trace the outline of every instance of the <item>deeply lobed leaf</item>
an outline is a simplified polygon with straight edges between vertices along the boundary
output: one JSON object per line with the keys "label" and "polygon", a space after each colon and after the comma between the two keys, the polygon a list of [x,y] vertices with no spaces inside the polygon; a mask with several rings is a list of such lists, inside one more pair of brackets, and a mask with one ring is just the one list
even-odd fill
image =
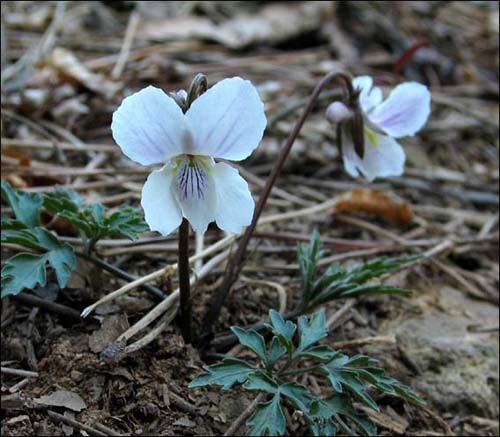
{"label": "deeply lobed leaf", "polygon": [[363,435],[370,436],[376,435],[376,427],[370,419],[365,414],[359,413],[353,408],[351,402],[346,396],[336,394],[331,396],[323,401],[327,408],[328,408],[332,411],[337,423],[350,435],[357,435],[346,423],[342,418],[343,415],[351,421],[359,428]]}
{"label": "deeply lobed leaf", "polygon": [[71,271],[76,268],[76,260],[72,247],[64,243],[58,247],[50,250],[42,254],[20,253],[14,256],[5,262],[1,272],[1,297],[18,294],[25,289],[31,289],[38,285],[42,286],[46,284],[46,268],[48,263],[55,271],[57,280],[61,288],[65,287],[71,275]]}
{"label": "deeply lobed leaf", "polygon": [[[378,407],[375,401],[368,393],[368,388],[373,387],[385,393],[400,396],[414,402],[424,403],[411,389],[385,374],[384,370],[376,366],[377,361],[365,355],[357,355],[350,357],[325,345],[315,344],[327,335],[324,311],[318,311],[309,317],[303,316],[298,319],[298,347],[294,345],[293,338],[297,327],[293,322],[284,320],[281,315],[270,309],[269,316],[271,323],[265,326],[274,334],[266,348],[265,338],[253,330],[246,330],[236,327],[231,328],[242,344],[255,352],[265,366],[260,368],[255,368],[240,360],[226,358],[219,364],[206,367],[207,373],[201,376],[191,383],[190,388],[210,384],[220,384],[226,389],[237,383],[244,382],[243,388],[272,394],[273,398],[269,401],[258,405],[251,419],[247,422],[249,435],[282,435],[287,427],[281,404],[284,399],[288,399],[303,414],[313,435],[336,435],[339,429],[350,435],[356,435],[358,431],[365,435],[375,435],[376,427],[366,415],[357,411],[351,404],[353,397],[378,412]],[[336,392],[333,396],[323,399],[315,395],[306,387],[286,379],[293,375],[307,372],[319,372],[328,380]],[[274,370],[273,366],[286,352],[287,347],[290,352],[281,369]],[[307,367],[293,366],[303,358],[320,362]]]}
{"label": "deeply lobed leaf", "polygon": [[307,303],[312,298],[312,294],[314,290],[314,282],[317,275],[318,267],[319,262],[324,253],[319,232],[315,229],[312,234],[309,246],[300,243],[297,248],[301,279],[301,283],[303,294],[303,303]]}
{"label": "deeply lobed leaf", "polygon": [[11,186],[6,180],[1,180],[1,186],[2,196],[6,197],[15,215],[17,221],[21,222],[28,227],[40,226],[40,210],[43,200],[40,194],[36,193],[31,193],[20,190],[14,189]]}
{"label": "deeply lobed leaf", "polygon": [[200,387],[213,384],[216,385],[221,385],[223,390],[227,390],[237,383],[242,383],[246,381],[250,374],[257,370],[256,369],[244,361],[234,358],[225,358],[219,363],[209,366],[204,367],[206,373],[199,376],[189,384],[189,388]]}
{"label": "deeply lobed leaf", "polygon": [[277,392],[273,397],[271,401],[257,405],[254,413],[247,423],[249,427],[247,435],[254,436],[260,436],[265,435],[266,431],[271,436],[284,434],[286,425],[285,417],[282,409],[280,405],[280,396]]}
{"label": "deeply lobed leaf", "polygon": [[297,327],[293,322],[289,321],[285,321],[279,313],[272,309],[269,312],[269,317],[272,325],[266,325],[273,333],[278,339],[278,340],[290,355],[292,353],[293,345],[293,337]]}
{"label": "deeply lobed leaf", "polygon": [[8,295],[15,295],[26,289],[31,289],[38,285],[46,285],[46,271],[47,265],[54,269],[58,283],[61,288],[65,287],[71,275],[71,271],[76,268],[76,260],[74,252],[70,245],[59,241],[59,239],[45,228],[37,227],[31,229],[20,229],[2,230],[1,237],[2,242],[18,244],[44,253],[19,253],[5,262],[1,272],[2,289],[1,296],[3,298]]}
{"label": "deeply lobed leaf", "polygon": [[47,262],[46,254],[19,253],[8,260],[4,265],[1,272],[1,297],[3,298],[9,295],[16,295],[26,288],[33,288],[37,285],[46,285],[46,271],[45,267]]}
{"label": "deeply lobed leaf", "polygon": [[301,308],[303,312],[335,299],[376,294],[394,294],[403,295],[411,293],[407,289],[383,285],[366,284],[368,281],[381,275],[395,271],[405,264],[419,258],[419,256],[413,256],[398,258],[381,257],[363,264],[355,266],[346,270],[341,268],[340,263],[332,263],[323,274],[319,275],[319,265],[323,252],[319,233],[314,231],[308,246],[302,244],[297,247],[300,268],[302,289],[302,299]]}
{"label": "deeply lobed leaf", "polygon": [[320,369],[327,378],[336,392],[341,393],[346,389],[366,405],[378,412],[378,406],[371,396],[368,395],[366,391],[370,385],[387,394],[397,394],[411,401],[422,404],[426,403],[421,399],[408,387],[400,383],[395,379],[388,376],[383,369],[374,366],[375,360],[367,356],[359,355],[350,358],[343,354],[339,354],[341,355],[327,363],[321,365]]}
{"label": "deeply lobed leaf", "polygon": [[127,205],[122,205],[118,209],[108,216],[106,213],[106,209],[101,203],[95,203],[85,206],[82,199],[79,195],[72,191],[61,188],[57,188],[54,192],[45,194],[43,200],[45,209],[57,214],[83,232],[88,239],[94,242],[106,236],[122,236],[133,240],[137,238],[137,234],[148,229],[147,225],[142,218],[140,211]]}
{"label": "deeply lobed leaf", "polygon": [[299,342],[298,351],[303,351],[323,338],[328,334],[325,325],[325,312],[323,309],[313,314],[308,320],[307,316],[301,316],[298,320]]}
{"label": "deeply lobed leaf", "polygon": [[255,353],[256,353],[261,360],[266,361],[266,348],[264,338],[258,333],[252,329],[246,330],[235,326],[230,328],[238,338],[239,342],[244,346],[250,349]]}

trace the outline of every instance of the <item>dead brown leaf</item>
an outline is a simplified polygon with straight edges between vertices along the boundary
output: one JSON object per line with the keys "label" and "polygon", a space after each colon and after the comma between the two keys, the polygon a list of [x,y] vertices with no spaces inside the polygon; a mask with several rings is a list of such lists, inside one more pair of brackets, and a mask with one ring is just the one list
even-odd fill
{"label": "dead brown leaf", "polygon": [[360,213],[372,215],[383,218],[391,222],[402,226],[406,226],[410,224],[412,219],[412,214],[409,206],[407,202],[392,193],[368,188],[363,188],[357,187],[340,196],[333,209],[333,213]]}
{"label": "dead brown leaf", "polygon": [[85,402],[77,393],[65,390],[57,390],[49,395],[43,396],[34,400],[36,403],[48,406],[64,407],[72,410],[78,412],[88,407]]}
{"label": "dead brown leaf", "polygon": [[94,73],[85,67],[72,52],[64,48],[55,47],[45,64],[45,68],[51,68],[56,70],[62,80],[76,81],[87,88],[109,99],[119,91],[122,87],[121,83],[111,81],[107,79],[102,75]]}
{"label": "dead brown leaf", "polygon": [[240,49],[255,44],[278,44],[300,35],[319,29],[321,22],[331,15],[334,5],[330,2],[313,1],[281,4],[270,4],[263,7],[258,14],[241,14],[218,25],[214,24],[211,20],[205,17],[195,17],[191,16],[170,18],[156,21],[146,21],[138,32],[138,37],[160,41],[193,38],[200,38],[215,41],[233,49]]}

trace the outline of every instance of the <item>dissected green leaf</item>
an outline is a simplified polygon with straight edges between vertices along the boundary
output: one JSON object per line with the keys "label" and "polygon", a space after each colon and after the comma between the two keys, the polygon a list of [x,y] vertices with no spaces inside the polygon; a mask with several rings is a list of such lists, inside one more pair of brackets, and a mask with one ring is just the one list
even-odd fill
{"label": "dissected green leaf", "polygon": [[49,251],[45,255],[50,266],[54,269],[58,283],[61,288],[64,288],[68,282],[74,269],[76,269],[76,258],[73,250],[71,246],[67,244],[63,244]]}
{"label": "dissected green leaf", "polygon": [[374,368],[366,367],[364,368],[354,368],[350,369],[353,373],[357,375],[360,379],[367,382],[371,384],[380,390],[386,393],[391,394],[395,393],[393,385],[398,382],[395,379],[388,377],[383,369],[379,368]]}
{"label": "dissected green leaf", "polygon": [[18,220],[2,215],[1,218],[1,226],[2,232],[5,230],[18,230],[27,229],[27,227],[25,224]]}
{"label": "dissected green leaf", "polygon": [[244,383],[244,388],[251,390],[260,390],[274,394],[278,391],[279,387],[278,383],[272,379],[263,372],[262,371],[258,371],[249,375],[247,380],[245,384]]}
{"label": "dissected green leaf", "polygon": [[406,385],[399,383],[393,385],[394,390],[397,395],[410,401],[417,403],[421,405],[426,405],[426,402],[421,398],[413,392],[412,388]]}
{"label": "dissected green leaf", "polygon": [[313,314],[308,320],[307,316],[301,316],[298,320],[299,342],[298,351],[303,351],[327,335],[327,331],[325,327],[325,313],[323,309]]}
{"label": "dissected green leaf", "polygon": [[367,392],[368,386],[363,383],[360,379],[357,378],[358,374],[347,372],[349,371],[340,371],[341,379],[340,381],[343,387],[350,391],[353,395],[366,405],[371,408],[375,411],[379,411],[379,407],[375,401]]}
{"label": "dissected green leaf", "polygon": [[336,420],[343,429],[351,435],[357,435],[339,416],[345,416],[357,426],[364,435],[369,436],[376,435],[376,428],[372,421],[364,414],[358,413],[352,406],[348,398],[338,394],[336,394],[322,401],[333,411]]}
{"label": "dissected green leaf", "polygon": [[252,417],[248,420],[247,424],[249,428],[247,435],[254,436],[260,436],[265,435],[267,430],[268,435],[272,436],[279,435],[283,435],[285,431],[286,425],[285,417],[282,409],[280,405],[280,397],[279,393],[276,393],[270,402],[258,404]]}
{"label": "dissected green leaf", "polygon": [[264,362],[266,359],[266,348],[264,338],[258,333],[252,329],[247,330],[234,326],[230,328],[238,338],[239,342],[244,346],[250,349],[260,357]]}
{"label": "dissected green leaf", "polygon": [[325,374],[330,382],[332,386],[335,391],[340,393],[343,392],[343,384],[342,386],[343,377],[342,373],[338,369],[334,367],[330,367],[325,365],[321,367],[325,370]]}
{"label": "dissected green leaf", "polygon": [[60,212],[65,211],[76,213],[78,212],[83,204],[83,200],[76,192],[61,187],[57,187],[54,191],[45,193],[43,197],[43,206],[49,211],[56,213]]}
{"label": "dissected green leaf", "polygon": [[319,437],[330,436],[335,437],[337,433],[337,428],[332,420],[333,419],[317,419],[310,422],[310,428],[313,435]]}
{"label": "dissected green leaf", "polygon": [[375,359],[365,355],[362,355],[358,354],[351,357],[346,356],[348,355],[343,355],[345,358],[344,364],[348,363],[350,367],[351,366],[361,367],[374,366],[379,362]]}
{"label": "dissected green leaf", "polygon": [[335,262],[329,266],[323,274],[315,281],[313,289],[313,293],[316,297],[322,290],[326,289],[329,285],[342,278],[345,274],[341,267],[341,265],[339,262]]}
{"label": "dissected green leaf", "polygon": [[[243,388],[273,394],[272,400],[258,406],[253,416],[247,423],[250,435],[281,435],[285,432],[286,422],[280,403],[285,398],[289,399],[297,408],[303,412],[313,435],[336,435],[339,429],[350,435],[356,435],[357,429],[364,435],[374,435],[376,428],[366,415],[358,412],[351,404],[353,397],[378,412],[379,409],[375,401],[368,393],[368,388],[373,387],[385,393],[400,396],[414,402],[424,403],[410,388],[387,376],[384,370],[376,366],[377,361],[365,355],[348,356],[339,351],[333,351],[325,345],[314,345],[325,336],[325,316],[322,310],[308,318],[304,316],[298,320],[299,346],[282,368],[274,371],[273,365],[285,352],[277,335],[273,337],[268,347],[266,357],[261,359],[266,364],[266,368],[256,369],[239,360],[226,358],[221,364],[206,367],[207,374],[201,376],[191,383],[189,387],[196,387],[208,384],[218,384],[227,389],[237,382],[244,382]],[[337,393],[327,399],[320,399],[311,393],[308,388],[294,382],[287,382],[286,377],[298,373],[319,371],[328,379]],[[262,355],[265,345],[264,338],[252,330],[248,331],[236,327],[232,329],[243,344]],[[273,332],[281,332],[281,336],[289,340],[294,336],[295,324],[287,325],[278,313],[270,313]],[[317,364],[306,368],[294,368],[287,370],[302,357],[321,361]]]}
{"label": "dissected green leaf", "polygon": [[368,386],[363,383],[362,380],[358,379],[358,373],[356,369],[350,368],[345,365],[341,366],[336,365],[331,362],[321,366],[321,368],[334,389],[336,391],[340,393],[344,392],[344,388],[348,390],[356,397],[372,409],[378,411],[378,407],[376,403],[366,392]]}
{"label": "dissected green leaf", "polygon": [[296,325],[293,322],[284,320],[280,313],[272,309],[268,311],[271,322],[271,327],[275,334],[280,334],[284,336],[289,339],[293,338],[296,329]]}
{"label": "dissected green leaf", "polygon": [[311,404],[308,415],[305,416],[309,419],[310,428],[314,436],[336,436],[337,428],[332,419],[334,412],[329,405],[323,400],[317,397]]}
{"label": "dissected green leaf", "polygon": [[4,243],[16,244],[25,247],[37,250],[41,250],[42,248],[37,236],[34,231],[27,228],[22,229],[2,229],[1,236],[1,242]]}
{"label": "dissected green leaf", "polygon": [[93,203],[88,206],[88,210],[90,213],[93,219],[97,222],[101,222],[104,218],[105,214],[105,210],[104,206],[100,203]]}
{"label": "dissected green leaf", "polygon": [[394,294],[401,295],[410,294],[409,290],[392,286],[367,284],[368,281],[381,275],[395,271],[405,264],[419,258],[419,256],[414,256],[398,258],[381,257],[363,264],[355,266],[346,270],[342,269],[339,263],[335,263],[329,266],[323,274],[319,274],[319,262],[323,254],[319,233],[314,232],[309,245],[299,245],[298,253],[302,287],[302,302],[301,307],[303,312],[335,299],[364,295],[383,294]]}
{"label": "dissected green leaf", "polygon": [[20,244],[26,247],[45,252],[40,254],[20,253],[7,260],[2,269],[2,298],[8,295],[14,295],[19,293],[24,289],[31,289],[37,285],[46,285],[46,270],[47,264],[54,269],[58,283],[61,288],[65,287],[71,275],[72,270],[76,269],[76,260],[74,252],[70,245],[59,241],[57,237],[47,230],[38,226],[32,229],[10,230],[2,231],[2,242],[6,242]]}
{"label": "dissected green leaf", "polygon": [[410,401],[425,405],[425,401],[415,394],[410,387],[400,383],[400,382],[386,374],[385,370],[379,367],[374,367],[377,361],[369,357],[362,355],[358,355],[350,358],[348,364],[343,367],[348,371],[354,373],[358,379],[363,381],[372,385],[381,391],[388,394],[397,395]]}
{"label": "dissected green leaf", "polygon": [[299,352],[296,356],[299,357],[305,357],[318,359],[323,360],[329,360],[333,359],[341,353],[338,351],[334,351],[325,345],[319,345],[308,348],[304,351]]}
{"label": "dissected green leaf", "polygon": [[219,363],[209,366],[204,367],[206,373],[199,376],[189,384],[189,388],[200,387],[213,384],[217,385],[221,385],[223,390],[227,390],[237,383],[241,383],[245,382],[250,374],[257,370],[256,369],[244,361],[234,358],[225,358]]}
{"label": "dissected green leaf", "polygon": [[333,299],[370,294],[409,294],[410,290],[378,284],[376,285],[370,284],[364,285],[367,281],[398,269],[404,264],[415,260],[419,256],[413,256],[409,257],[395,258],[382,257],[351,268],[345,271],[338,271],[325,280],[320,281],[322,289],[318,294],[316,303],[326,302]]}
{"label": "dissected green leaf", "polygon": [[250,390],[259,390],[274,394],[276,393],[280,393],[287,397],[301,410],[306,413],[309,411],[309,405],[311,404],[313,397],[309,390],[305,387],[296,383],[286,383],[281,385],[280,384],[261,371],[250,374],[247,381],[243,387]]}
{"label": "dissected green leaf", "polygon": [[37,285],[46,285],[46,269],[47,257],[43,254],[19,253],[5,262],[1,272],[1,297],[3,298],[9,295],[16,295],[26,288],[33,288]]}
{"label": "dissected green leaf", "polygon": [[90,239],[94,236],[100,235],[99,228],[98,224],[89,218],[85,212],[76,211],[76,212],[64,210],[59,212],[58,211],[58,216],[63,219],[75,226],[78,229],[83,232],[88,239]]}
{"label": "dissected green leaf", "polygon": [[271,341],[269,348],[266,355],[266,361],[268,368],[272,368],[277,361],[287,352],[280,342],[278,337],[274,336]]}
{"label": "dissected green leaf", "polygon": [[120,235],[133,240],[137,239],[137,234],[145,231],[149,229],[148,225],[145,223],[139,210],[126,205],[122,205],[113,213],[108,217],[102,219],[102,223],[106,227],[107,231],[105,231],[111,235]]}
{"label": "dissected green leaf", "polygon": [[321,398],[317,398],[311,403],[310,410],[310,415],[314,417],[319,417],[323,419],[327,419],[331,418],[334,412],[330,407],[329,404],[322,399]]}
{"label": "dissected green leaf", "polygon": [[24,224],[29,227],[32,227],[40,225],[40,211],[43,201],[42,196],[37,193],[32,193],[20,190],[14,189],[11,186],[6,180],[1,180],[1,186],[2,196],[6,197],[15,215],[16,220]]}
{"label": "dissected green leaf", "polygon": [[359,285],[356,283],[348,283],[339,285],[335,283],[329,286],[316,296],[313,303],[314,306],[326,303],[332,300],[337,299],[366,295],[379,295],[383,294],[402,295],[407,295],[411,294],[411,291],[407,289],[384,285],[385,284],[373,284]]}
{"label": "dissected green leaf", "polygon": [[339,356],[319,367],[337,392],[343,392],[345,388],[357,398],[374,410],[378,411],[378,407],[372,397],[367,394],[368,387],[372,386],[385,393],[390,394],[396,394],[411,401],[423,404],[425,402],[412,392],[411,388],[400,383],[395,379],[387,375],[383,369],[375,366],[376,360],[364,355],[357,355],[350,358],[343,354],[339,354]]}
{"label": "dissected green leaf", "polygon": [[313,397],[311,393],[307,388],[302,385],[295,383],[287,383],[279,386],[279,392],[293,401],[297,407],[305,413],[308,413]]}
{"label": "dissected green leaf", "polygon": [[360,286],[345,292],[340,296],[345,297],[353,297],[361,295],[377,295],[381,294],[404,295],[411,295],[411,290],[403,288],[390,286],[382,284],[376,284],[374,285],[368,285]]}
{"label": "dissected green leaf", "polygon": [[290,321],[285,321],[279,313],[272,309],[269,312],[269,317],[272,325],[267,325],[278,338],[280,342],[289,354],[291,354],[293,348],[293,344],[292,340],[296,329],[296,325]]}
{"label": "dissected green leaf", "polygon": [[323,254],[322,245],[319,232],[316,229],[312,234],[309,246],[300,243],[297,249],[300,269],[303,298],[304,302],[308,302],[312,297],[311,295],[313,290],[314,283],[318,269],[318,264]]}
{"label": "dissected green leaf", "polygon": [[140,211],[127,205],[120,206],[117,210],[110,214],[106,214],[106,209],[101,203],[95,203],[85,206],[81,197],[74,192],[66,189],[58,188],[53,192],[44,194],[44,207],[50,211],[57,214],[83,232],[88,240],[93,244],[99,239],[108,236],[122,236],[133,240],[137,238],[137,234],[148,229],[147,225],[144,221]]}
{"label": "dissected green leaf", "polygon": [[355,282],[361,284],[366,282],[371,279],[378,277],[387,273],[390,273],[395,271],[405,264],[420,258],[420,254],[411,256],[397,258],[381,257],[375,259],[351,268],[347,272],[350,282]]}

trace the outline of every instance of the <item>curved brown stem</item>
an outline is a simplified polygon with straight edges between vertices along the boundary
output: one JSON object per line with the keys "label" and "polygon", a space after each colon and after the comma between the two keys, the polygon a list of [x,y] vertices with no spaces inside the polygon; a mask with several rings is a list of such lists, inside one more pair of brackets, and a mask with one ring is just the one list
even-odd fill
{"label": "curved brown stem", "polygon": [[268,198],[292,147],[305,121],[311,112],[321,92],[327,84],[333,81],[341,80],[348,94],[349,99],[356,94],[352,84],[351,79],[347,74],[335,72],[331,72],[322,78],[313,91],[310,97],[307,105],[286,141],[282,147],[277,161],[269,177],[262,193],[257,203],[251,224],[247,227],[245,232],[241,239],[235,255],[228,263],[224,280],[221,286],[213,296],[203,320],[203,328],[206,333],[204,337],[202,346],[206,349],[213,336],[213,327],[219,316],[222,307],[231,287],[237,278],[243,265],[243,261],[247,246]]}

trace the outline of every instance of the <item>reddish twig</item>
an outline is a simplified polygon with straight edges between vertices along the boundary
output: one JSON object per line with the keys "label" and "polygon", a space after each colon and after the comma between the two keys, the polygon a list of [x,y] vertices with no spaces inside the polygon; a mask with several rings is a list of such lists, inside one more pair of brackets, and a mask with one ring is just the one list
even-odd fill
{"label": "reddish twig", "polygon": [[263,191],[257,203],[254,213],[252,221],[241,238],[237,251],[228,264],[224,280],[220,288],[214,295],[205,314],[203,322],[203,328],[206,333],[201,340],[201,344],[205,349],[213,336],[213,327],[219,316],[222,307],[232,285],[235,281],[242,267],[247,246],[254,231],[267,200],[294,143],[305,121],[313,109],[321,92],[325,86],[333,81],[341,80],[351,98],[355,93],[349,76],[343,73],[331,72],[322,78],[315,88],[310,97],[309,101],[300,118],[297,122],[281,150],[277,161],[267,181]]}
{"label": "reddish twig", "polygon": [[423,47],[429,45],[430,40],[426,38],[419,40],[412,44],[406,49],[403,52],[393,64],[392,72],[396,75],[400,73],[401,69],[410,61],[418,50]]}

